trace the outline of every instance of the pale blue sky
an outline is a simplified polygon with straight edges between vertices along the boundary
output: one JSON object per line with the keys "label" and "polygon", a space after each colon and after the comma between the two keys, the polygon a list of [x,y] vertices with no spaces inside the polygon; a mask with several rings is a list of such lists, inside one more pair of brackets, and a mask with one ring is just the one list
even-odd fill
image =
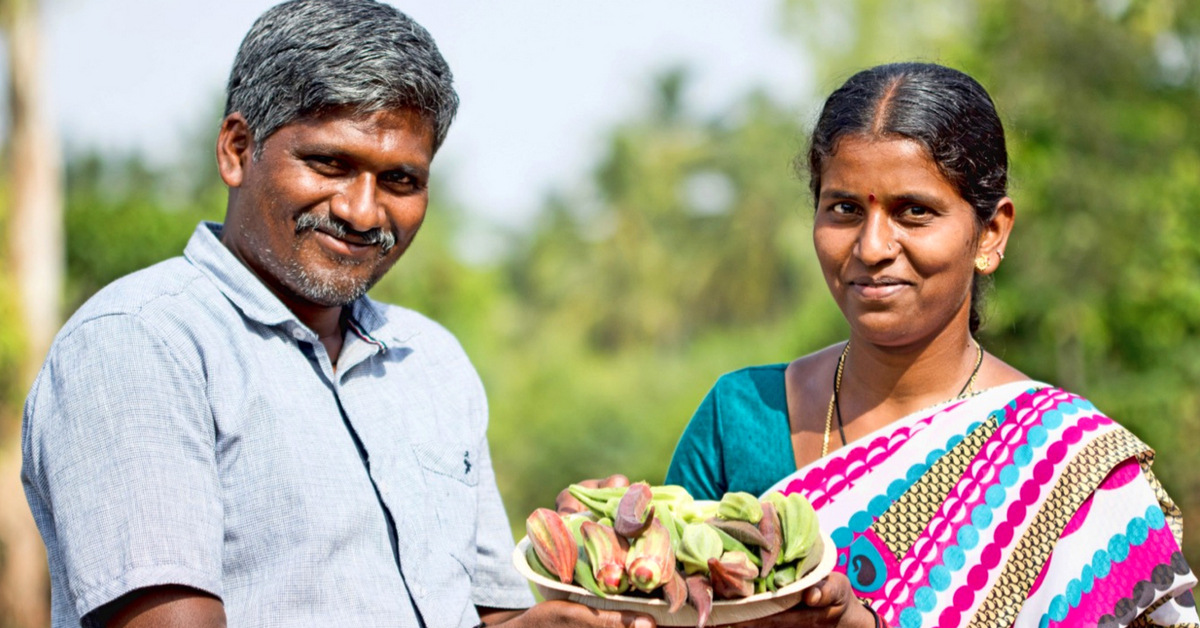
{"label": "pale blue sky", "polygon": [[[508,224],[519,225],[548,189],[576,187],[599,152],[603,129],[645,104],[650,78],[661,69],[683,62],[695,69],[690,101],[703,111],[718,111],[752,86],[760,85],[782,100],[795,102],[810,90],[811,73],[796,48],[778,35],[778,0],[612,0],[585,2],[554,0],[391,0],[431,31],[454,71],[463,106],[435,166],[435,174],[451,177],[455,195],[474,211]],[[269,0],[45,0],[47,87],[60,132],[69,146],[143,150],[157,159],[175,156],[186,131],[194,128],[213,112],[238,43],[257,15],[274,3]]]}

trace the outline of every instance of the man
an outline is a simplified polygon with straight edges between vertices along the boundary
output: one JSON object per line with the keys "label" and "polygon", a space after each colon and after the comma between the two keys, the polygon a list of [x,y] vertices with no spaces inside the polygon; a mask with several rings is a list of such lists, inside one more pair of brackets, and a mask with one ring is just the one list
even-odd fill
{"label": "man", "polygon": [[181,256],[121,279],[98,293],[64,325],[30,394],[23,419],[23,479],[29,501],[49,552],[54,626],[473,626],[480,623],[512,625],[653,625],[630,614],[604,613],[567,603],[532,604],[528,586],[509,566],[512,541],[486,445],[487,409],[481,382],[451,334],[417,313],[371,301],[365,294],[409,246],[425,215],[430,164],[458,107],[450,72],[428,33],[395,9],[369,0],[294,0],[271,9],[256,22],[239,49],[228,85],[228,102],[216,145],[219,171],[229,190],[225,224],[200,224]]}

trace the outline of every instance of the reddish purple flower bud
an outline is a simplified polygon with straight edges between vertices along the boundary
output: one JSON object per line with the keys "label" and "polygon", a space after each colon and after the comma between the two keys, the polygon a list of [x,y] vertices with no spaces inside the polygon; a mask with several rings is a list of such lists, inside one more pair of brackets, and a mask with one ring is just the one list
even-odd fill
{"label": "reddish purple flower bud", "polygon": [[610,527],[589,521],[584,521],[581,526],[581,531],[584,541],[584,549],[593,570],[597,586],[607,594],[621,594],[629,588],[625,569],[628,547],[627,541],[621,537]]}
{"label": "reddish purple flower bud", "polygon": [[675,554],[671,544],[671,537],[664,525],[658,519],[651,519],[651,523],[639,538],[633,541],[626,559],[626,569],[631,585],[644,592],[651,592],[666,582],[675,571]]}
{"label": "reddish purple flower bud", "polygon": [[574,537],[565,522],[555,511],[545,508],[539,508],[532,513],[526,522],[527,535],[536,554],[542,565],[565,584],[571,583],[574,577],[574,571],[578,553]]}
{"label": "reddish purple flower bud", "polygon": [[631,539],[640,536],[647,528],[653,517],[654,508],[649,505],[652,499],[652,493],[648,484],[644,482],[638,482],[631,485],[619,501],[613,527],[618,534]]}
{"label": "reddish purple flower bud", "polygon": [[729,599],[747,597],[754,594],[754,579],[758,574],[758,569],[746,554],[738,551],[730,551],[723,554],[720,559],[710,559],[709,564],[710,579],[716,598]]}

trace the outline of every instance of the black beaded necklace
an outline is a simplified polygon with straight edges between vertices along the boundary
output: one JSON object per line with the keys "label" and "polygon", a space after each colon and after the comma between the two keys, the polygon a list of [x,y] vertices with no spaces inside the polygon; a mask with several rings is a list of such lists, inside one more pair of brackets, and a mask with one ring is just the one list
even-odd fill
{"label": "black beaded necklace", "polygon": [[[836,415],[839,433],[843,446],[847,443],[839,402],[840,387],[845,361],[850,345],[848,340],[839,357],[834,376],[833,389],[826,420],[826,424],[821,455],[825,457],[828,452],[828,443],[832,426],[832,419]],[[976,340],[977,358],[973,369],[967,381],[956,396],[951,399],[959,399],[970,396],[973,392],[973,386],[981,367],[983,355],[981,346]]]}

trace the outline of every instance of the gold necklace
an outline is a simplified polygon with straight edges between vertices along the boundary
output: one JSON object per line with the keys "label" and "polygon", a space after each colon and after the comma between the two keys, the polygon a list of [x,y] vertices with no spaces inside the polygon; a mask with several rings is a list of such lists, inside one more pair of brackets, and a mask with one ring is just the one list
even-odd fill
{"label": "gold necklace", "polygon": [[[823,459],[827,454],[833,419],[836,410],[838,417],[839,429],[845,446],[845,438],[838,403],[838,399],[845,361],[850,345],[848,340],[838,359],[831,398],[828,407],[821,455]],[[974,395],[973,387],[981,366],[983,355],[981,346],[976,339],[977,357],[973,370],[966,384],[953,399],[960,399]]]}

